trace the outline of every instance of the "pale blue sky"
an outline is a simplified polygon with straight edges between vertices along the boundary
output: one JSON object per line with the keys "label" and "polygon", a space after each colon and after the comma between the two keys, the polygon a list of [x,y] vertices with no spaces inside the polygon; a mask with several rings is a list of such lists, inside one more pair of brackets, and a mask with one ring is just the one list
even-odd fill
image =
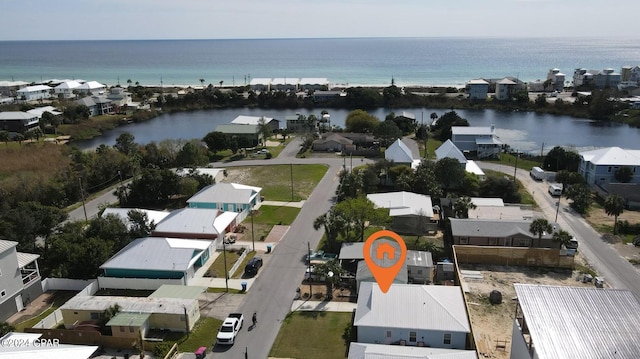
{"label": "pale blue sky", "polygon": [[588,0],[316,0],[62,0],[0,0],[0,40],[157,39],[297,38],[326,37],[568,37],[610,36],[630,37],[640,35],[640,2],[635,0],[602,1]]}

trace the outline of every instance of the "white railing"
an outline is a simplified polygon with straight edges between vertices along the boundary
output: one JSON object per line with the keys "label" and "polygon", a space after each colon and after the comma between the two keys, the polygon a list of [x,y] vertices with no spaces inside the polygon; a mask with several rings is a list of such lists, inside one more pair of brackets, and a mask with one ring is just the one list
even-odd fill
{"label": "white railing", "polygon": [[249,246],[232,246],[233,249],[237,249],[240,248],[244,249],[243,253],[242,253],[232,267],[228,272],[228,277],[231,278],[249,252]]}

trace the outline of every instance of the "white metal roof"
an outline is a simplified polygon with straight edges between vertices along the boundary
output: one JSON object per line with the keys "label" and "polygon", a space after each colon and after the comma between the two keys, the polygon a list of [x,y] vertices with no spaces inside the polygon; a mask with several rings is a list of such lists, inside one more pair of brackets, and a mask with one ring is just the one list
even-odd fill
{"label": "white metal roof", "polygon": [[271,85],[297,85],[299,82],[299,78],[291,78],[285,77],[287,78],[273,78],[271,82]]}
{"label": "white metal roof", "polygon": [[497,81],[497,84],[506,85],[516,85],[516,82],[513,81],[507,78],[500,79],[502,80]]}
{"label": "white metal roof", "polygon": [[40,256],[41,255],[29,253],[17,252],[18,268],[23,268],[29,264],[32,263],[37,260]]}
{"label": "white metal roof", "polygon": [[390,209],[390,216],[422,215],[428,217],[433,217],[433,206],[430,196],[402,191],[400,192],[395,192],[368,194],[367,198],[373,202],[376,207]]}
{"label": "white metal roof", "polygon": [[95,89],[106,88],[106,85],[100,83],[95,81],[91,81],[81,84],[78,88],[78,89],[82,89],[91,90]]}
{"label": "white metal roof", "polygon": [[25,120],[29,121],[38,118],[36,114],[19,111],[3,111],[5,112],[0,112],[0,120]]}
{"label": "white metal roof", "polygon": [[477,359],[476,351],[472,350],[449,349],[441,348],[410,346],[404,346],[362,343],[352,342],[349,348],[348,359]]}
{"label": "white metal roof", "polygon": [[50,86],[42,85],[36,85],[32,86],[28,86],[17,91],[17,93],[28,93],[33,92],[48,91],[52,89]]}
{"label": "white metal roof", "polygon": [[405,261],[408,266],[421,267],[433,267],[433,261],[432,256],[430,252],[422,251],[411,250],[407,250],[406,259]]}
{"label": "white metal roof", "polygon": [[153,237],[147,237],[145,238],[139,238],[131,242],[103,264],[99,267],[106,269],[125,269],[175,271],[186,271],[208,246],[212,245],[212,241]]}
{"label": "white metal roof", "polygon": [[166,217],[156,225],[155,232],[170,233],[174,233],[216,235],[220,234],[214,226],[214,221],[222,211],[217,209],[195,208],[188,208],[188,207],[172,211],[167,217]]}
{"label": "white metal roof", "polygon": [[496,220],[500,219],[519,220],[533,220],[533,210],[524,210],[517,206],[478,206],[474,209],[469,209],[468,214],[468,218],[485,219],[491,219]]}
{"label": "white metal roof", "polygon": [[227,211],[223,211],[215,218],[214,223],[213,225],[217,232],[219,233],[223,233],[228,226],[235,221],[238,216],[238,213],[234,212]]}
{"label": "white metal roof", "polygon": [[464,155],[450,139],[447,139],[442,145],[437,148],[435,152],[437,161],[444,158],[453,158],[458,160],[462,164],[467,163],[467,159]]}
{"label": "white metal roof", "polygon": [[236,124],[238,124],[259,125],[260,120],[263,119],[267,125],[271,120],[272,122],[273,118],[261,116],[254,116],[240,115],[235,118],[235,119],[231,121],[231,123]]}
{"label": "white metal roof", "polygon": [[271,84],[271,78],[254,78],[250,80],[250,85],[267,85]]}
{"label": "white metal roof", "polygon": [[56,89],[75,89],[81,86],[81,85],[79,82],[75,81],[71,80],[73,81],[66,81],[61,83],[54,88]]}
{"label": "white metal roof", "polygon": [[262,189],[259,187],[250,186],[234,183],[219,183],[205,187],[193,196],[187,200],[187,203],[197,202],[204,203],[225,203],[246,204],[250,203],[252,199],[260,193]]}
{"label": "white metal roof", "polygon": [[36,108],[26,111],[28,113],[37,115],[38,117],[42,117],[43,113],[48,112],[52,114],[53,115],[60,115],[64,113],[58,111],[55,107],[51,106],[43,106],[45,107],[40,107]]}
{"label": "white metal roof", "polygon": [[495,135],[495,129],[492,127],[486,126],[488,127],[480,126],[482,127],[476,126],[451,126],[452,134],[457,135]]}
{"label": "white metal roof", "polygon": [[468,82],[469,85],[489,85],[489,83],[483,79],[473,79]]}
{"label": "white metal roof", "polygon": [[354,321],[354,326],[400,328],[469,333],[471,329],[460,287],[454,286],[433,286],[409,284],[392,284],[387,293],[382,292],[377,283],[361,282]]}
{"label": "white metal roof", "polygon": [[8,250],[17,246],[18,242],[13,241],[3,240],[0,239],[0,253],[2,253]]}
{"label": "white metal roof", "polygon": [[108,207],[103,211],[102,216],[103,217],[110,214],[118,216],[130,229],[131,225],[128,217],[128,213],[133,210],[140,211],[146,213],[149,221],[157,224],[169,215],[172,212],[151,210],[138,208],[114,208]]}
{"label": "white metal roof", "polygon": [[475,197],[471,197],[471,200],[473,204],[479,207],[480,206],[504,206],[504,202],[502,198],[491,198]]}
{"label": "white metal roof", "polygon": [[600,149],[582,152],[580,154],[584,160],[584,161],[593,163],[595,165],[607,165],[640,166],[640,151],[636,150],[626,150],[619,147],[609,147]]}
{"label": "white metal roof", "polygon": [[340,252],[338,258],[342,260],[353,260],[351,259],[363,260],[364,258],[363,250],[364,246],[364,242],[343,242],[341,246]]}
{"label": "white metal roof", "polygon": [[22,81],[0,81],[0,87],[9,87],[24,86],[29,84],[28,82]]}
{"label": "white metal roof", "polygon": [[468,160],[465,164],[465,171],[471,173],[475,174],[479,176],[484,176],[485,174],[479,166],[472,160]]}
{"label": "white metal roof", "polygon": [[0,358],[17,359],[31,359],[35,358],[42,359],[88,359],[96,352],[98,346],[77,345],[67,344],[56,344],[52,343],[48,345],[46,341],[37,342],[43,334],[10,332],[0,339],[1,343],[21,343],[24,345],[2,345],[0,352]]}
{"label": "white metal roof", "polygon": [[385,159],[399,163],[413,163],[414,159],[411,151],[406,144],[405,144],[399,139],[398,139],[385,150]]}
{"label": "white metal roof", "polygon": [[558,358],[575,359],[617,358],[622,359],[637,359],[640,352],[640,343],[637,339],[640,335],[640,304],[632,292],[626,290],[562,286],[551,286],[527,284],[513,284],[534,345],[536,357],[540,359],[554,359]]}
{"label": "white metal roof", "polygon": [[302,85],[327,85],[328,83],[328,79],[326,78],[302,78],[299,83]]}

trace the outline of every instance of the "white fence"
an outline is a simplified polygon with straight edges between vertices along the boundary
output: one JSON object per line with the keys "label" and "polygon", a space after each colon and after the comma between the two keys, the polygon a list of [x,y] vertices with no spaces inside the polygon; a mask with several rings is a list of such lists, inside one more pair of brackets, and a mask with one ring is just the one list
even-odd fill
{"label": "white fence", "polygon": [[244,249],[243,253],[241,254],[235,263],[232,267],[228,272],[228,277],[231,278],[249,252],[249,246],[231,246],[231,248],[227,247],[229,249]]}
{"label": "white fence", "polygon": [[55,311],[34,325],[33,328],[50,329],[51,329],[55,328],[58,324],[59,323],[63,321],[63,319],[60,308],[55,310]]}
{"label": "white fence", "polygon": [[78,291],[85,292],[85,295],[93,295],[99,289],[97,281],[95,279],[89,280],[85,280],[62,278],[46,278],[41,282],[42,286],[43,292],[58,290],[63,290]]}
{"label": "white fence", "polygon": [[175,285],[186,285],[182,279],[156,279],[134,278],[126,278],[104,277],[98,277],[98,283],[100,288],[117,289],[125,289],[148,290],[155,290],[164,284]]}

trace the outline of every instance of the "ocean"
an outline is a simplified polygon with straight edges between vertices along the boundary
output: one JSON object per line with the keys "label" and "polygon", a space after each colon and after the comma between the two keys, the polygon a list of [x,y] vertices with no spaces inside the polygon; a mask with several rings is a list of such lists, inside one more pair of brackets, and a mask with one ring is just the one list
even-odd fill
{"label": "ocean", "polygon": [[621,67],[640,64],[640,42],[631,38],[535,38],[531,39],[487,38],[341,38],[337,39],[175,40],[54,41],[0,41],[0,81],[16,81],[39,82],[54,79],[72,79],[95,80],[111,86],[119,83],[126,86],[128,80],[142,85],[187,86],[200,86],[200,79],[204,79],[206,84],[236,86],[248,84],[252,78],[327,78],[332,85],[345,86],[363,86],[389,85],[393,79],[398,86],[462,86],[473,78],[498,78],[513,76],[525,81],[544,80],[550,68],[559,68],[570,80],[575,68],[597,69],[612,68],[619,72]]}

